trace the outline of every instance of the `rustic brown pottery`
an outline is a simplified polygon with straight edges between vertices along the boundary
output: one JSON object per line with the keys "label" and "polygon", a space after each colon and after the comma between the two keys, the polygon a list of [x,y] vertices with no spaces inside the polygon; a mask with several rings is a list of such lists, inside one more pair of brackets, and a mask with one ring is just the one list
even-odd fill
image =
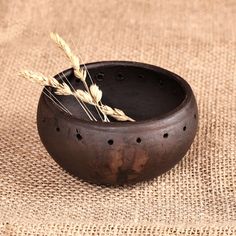
{"label": "rustic brown pottery", "polygon": [[[109,61],[93,63],[86,65],[94,81],[103,91],[103,103],[115,108],[120,108],[128,115],[137,121],[135,122],[120,122],[114,121],[107,123],[90,121],[74,97],[70,96],[61,96],[53,95],[73,114],[70,115],[59,108],[60,107],[47,96],[51,97],[45,87],[44,92],[49,96],[42,94],[39,100],[37,118],[38,131],[43,144],[49,153],[57,163],[70,173],[86,181],[99,184],[114,185],[128,184],[150,179],[165,172],[174,166],[186,153],[192,143],[195,136],[198,123],[198,112],[194,95],[188,83],[176,74],[155,66],[134,62]],[[82,83],[75,78],[71,68],[55,76],[59,81],[66,76],[74,88],[83,88]],[[95,109],[90,107],[97,118]]]}

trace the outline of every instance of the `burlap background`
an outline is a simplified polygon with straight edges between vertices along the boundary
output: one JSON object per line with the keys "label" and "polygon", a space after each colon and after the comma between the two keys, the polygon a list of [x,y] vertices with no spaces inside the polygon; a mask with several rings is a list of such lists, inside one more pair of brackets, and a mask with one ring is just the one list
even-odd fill
{"label": "burlap background", "polygon": [[[236,235],[236,150],[235,146],[236,134],[236,33],[235,27],[236,17],[236,0],[164,0],[110,1],[106,0],[82,1],[0,1],[0,6],[0,226],[0,235],[7,235],[146,235]],[[20,68],[28,68],[38,70],[52,75],[70,66],[60,52],[50,41],[48,35],[49,31],[57,31],[70,42],[76,52],[80,52],[86,62],[105,60],[134,60],[161,66],[182,75],[191,85],[198,101],[200,116],[200,124],[198,134],[187,156],[173,169],[155,180],[124,188],[108,188],[91,185],[74,178],[62,170],[47,153],[40,142],[36,127],[36,110],[41,88],[17,77]]]}

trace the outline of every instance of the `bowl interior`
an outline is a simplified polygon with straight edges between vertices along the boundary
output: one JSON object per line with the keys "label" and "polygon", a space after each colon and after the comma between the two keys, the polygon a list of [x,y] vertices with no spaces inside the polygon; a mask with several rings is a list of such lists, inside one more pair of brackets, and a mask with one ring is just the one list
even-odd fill
{"label": "bowl interior", "polygon": [[[121,109],[129,116],[138,121],[145,120],[162,116],[174,109],[182,103],[186,95],[186,92],[177,77],[173,74],[160,68],[144,66],[138,63],[129,63],[125,64],[119,63],[102,63],[87,64],[87,67],[92,80],[100,87],[103,93],[102,103],[112,107]],[[89,120],[87,116],[75,98],[71,96],[59,96],[55,95],[60,102],[75,116],[84,120]],[[84,89],[82,82],[74,77],[73,70],[69,69],[55,78],[62,79],[66,82],[65,75],[72,85],[76,89]],[[95,110],[92,106],[88,106],[95,116],[99,119]],[[90,85],[90,79],[87,75],[87,81]]]}

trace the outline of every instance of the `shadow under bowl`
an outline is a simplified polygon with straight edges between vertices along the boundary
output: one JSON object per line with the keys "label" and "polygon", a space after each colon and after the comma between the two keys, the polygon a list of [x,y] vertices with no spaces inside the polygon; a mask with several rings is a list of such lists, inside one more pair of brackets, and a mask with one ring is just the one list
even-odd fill
{"label": "shadow under bowl", "polygon": [[[103,91],[102,103],[112,107],[121,109],[129,116],[136,120],[136,122],[120,122],[114,121],[107,123],[90,121],[76,99],[71,96],[57,96],[51,88],[45,87],[39,101],[37,115],[38,131],[42,142],[49,153],[59,165],[72,174],[86,181],[97,184],[116,185],[128,184],[150,179],[164,173],[175,165],[186,154],[194,139],[198,124],[198,113],[196,101],[193,93],[187,82],[177,75],[164,69],[151,65],[135,62],[113,61],[85,64],[92,79]],[[71,68],[54,76],[60,81],[70,84],[76,89],[84,89],[82,82],[76,79]],[[88,107],[99,121],[96,111],[92,106]],[[61,109],[61,104],[72,113],[72,116]],[[86,81],[90,81],[88,76]]]}

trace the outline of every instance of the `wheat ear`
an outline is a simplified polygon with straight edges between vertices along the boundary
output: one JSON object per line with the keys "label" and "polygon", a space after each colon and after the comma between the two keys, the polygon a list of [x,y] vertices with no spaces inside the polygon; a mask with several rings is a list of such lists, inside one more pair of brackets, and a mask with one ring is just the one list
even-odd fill
{"label": "wheat ear", "polygon": [[[33,71],[23,70],[25,71],[21,71],[19,75],[24,78],[31,81],[39,84],[43,86],[49,86],[55,88],[55,93],[59,95],[73,95],[73,93],[70,88],[67,84],[63,82],[62,84],[58,82],[55,78],[51,77],[47,77],[40,73],[32,72]],[[61,105],[63,109],[72,115],[64,105],[56,98],[56,99]],[[85,108],[84,108],[81,103],[81,106],[90,119],[90,120],[94,120],[92,118]],[[55,96],[46,88],[46,90],[50,92],[53,97]],[[44,93],[47,96],[52,100],[48,95]]]}
{"label": "wheat ear", "polygon": [[86,81],[86,77],[87,75],[86,70],[82,69],[80,65],[80,61],[78,57],[73,53],[69,46],[65,41],[63,38],[62,38],[56,33],[51,32],[50,35],[51,38],[65,54],[70,61],[74,70],[74,75],[83,82],[83,84],[88,93],[90,93],[90,94],[94,100],[94,105],[96,109],[98,114],[100,115],[99,111],[103,114],[104,118],[104,121],[109,121],[105,113],[103,113],[101,109],[100,109],[98,104],[100,103],[100,100],[97,104],[96,99],[96,97],[94,97],[90,90],[90,89]]}

